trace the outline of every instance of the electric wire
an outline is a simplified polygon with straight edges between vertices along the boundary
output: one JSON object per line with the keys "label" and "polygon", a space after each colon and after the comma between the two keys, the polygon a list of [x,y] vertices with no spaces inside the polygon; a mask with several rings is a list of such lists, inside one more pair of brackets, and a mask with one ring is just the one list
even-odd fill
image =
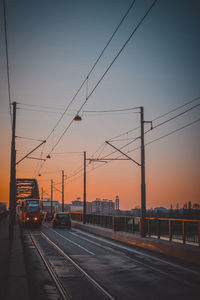
{"label": "electric wire", "polygon": [[[172,134],[178,131],[195,123],[199,121],[200,120],[197,120],[184,126],[171,132],[160,137],[145,144],[146,145],[153,143],[155,141],[159,140]],[[193,109],[200,105],[198,104],[194,106],[165,121],[161,123],[160,122],[157,126],[153,127],[153,129],[166,123],[176,118]],[[93,156],[101,149],[100,154],[99,152],[98,159],[104,150],[106,146],[104,142],[94,153],[91,157],[95,157]],[[77,169],[66,179],[69,179],[77,175],[81,172],[83,171],[83,167],[81,167]],[[120,150],[128,146],[137,140],[140,139],[140,136],[137,137],[131,140],[131,141],[127,143],[120,148]],[[115,150],[103,157],[102,156],[102,160],[112,155],[118,151],[116,150]],[[138,148],[134,148],[134,150],[131,150],[126,153],[128,153],[132,152],[140,148],[141,147],[136,147]],[[121,157],[123,155],[119,155],[117,158]],[[163,115],[162,116],[169,114],[169,112]],[[160,116],[156,118],[153,120],[160,118]],[[96,167],[91,170],[94,170],[98,167]],[[185,104],[180,107],[187,105]],[[172,111],[179,109],[177,108]],[[149,130],[144,133],[151,131]],[[108,162],[104,163],[107,164]],[[89,165],[89,164],[90,163],[86,164]],[[189,101],[192,102],[194,101]],[[101,167],[103,166],[102,164]]]}
{"label": "electric wire", "polygon": [[[196,97],[189,101],[169,111],[168,112],[158,116],[151,121],[153,122],[168,115],[169,114],[176,111],[177,110],[190,104],[197,101],[198,100],[200,100],[200,97]],[[119,137],[120,137],[136,130],[140,128],[140,126],[139,126],[135,127],[135,128],[120,134],[112,138],[108,139],[108,141],[113,141]],[[155,129],[155,126],[154,127]]]}
{"label": "electric wire", "polygon": [[20,107],[23,106],[28,106],[41,108],[46,109],[59,110],[63,111],[64,108],[58,107],[50,106],[35,104],[31,104],[19,102],[18,103]]}
{"label": "electric wire", "polygon": [[100,111],[96,110],[86,110],[82,112],[84,113],[102,113],[117,112],[129,111],[134,110],[139,108],[141,107],[131,107],[133,108],[120,109],[104,110],[98,110]]}
{"label": "electric wire", "polygon": [[180,116],[199,106],[200,106],[200,104],[198,104],[194,106],[178,114],[179,115],[174,116],[169,119],[162,122],[154,126],[153,125],[153,129],[165,124],[170,121],[171,121]]}
{"label": "electric wire", "polygon": [[131,4],[127,11],[126,12],[122,19],[113,33],[108,41],[106,45],[101,52],[99,56],[93,65],[86,77],[83,81],[82,83],[72,98],[62,115],[55,125],[53,129],[50,133],[46,139],[47,140],[52,133],[52,132],[58,125],[62,119],[66,112],[73,102],[86,82],[88,81],[89,77],[95,68],[107,48],[123,22],[126,17],[133,6],[136,0],[134,0]]}
{"label": "electric wire", "polygon": [[[20,107],[20,110],[28,111],[37,112],[45,113],[56,114],[62,114],[62,112],[54,111],[41,110],[37,109],[31,109],[27,108],[29,109],[23,108]],[[73,113],[69,114],[72,115],[72,114]]]}
{"label": "electric wire", "polygon": [[43,140],[36,139],[27,137],[15,136],[15,138],[23,139],[30,140],[43,142]]}
{"label": "electric wire", "polygon": [[195,97],[197,98],[194,98],[187,102],[182,105],[179,106],[169,111],[168,112],[161,115],[153,119],[152,121],[154,121],[164,117],[165,116],[183,107],[187,106],[187,105],[197,101],[198,100],[200,100],[200,97]]}
{"label": "electric wire", "polygon": [[[164,138],[177,132],[194,124],[200,121],[200,119],[198,119],[181,127],[166,134],[145,144],[145,146],[149,145],[159,140]],[[105,163],[105,161],[103,164],[93,168],[93,169],[87,171],[87,173],[89,173],[97,169],[105,166],[106,165],[107,165],[112,162],[112,160]],[[139,147],[135,148],[134,149],[127,152],[125,153],[127,154],[135,151],[139,149],[140,149],[140,145]],[[73,178],[75,179],[68,182],[67,180],[67,183],[71,183],[71,182],[76,180],[82,176],[82,174],[76,178]],[[120,157],[124,155],[120,154],[116,159],[120,158]],[[103,158],[102,159],[103,161]]]}
{"label": "electric wire", "polygon": [[[101,82],[112,66],[124,49],[130,40],[136,32],[143,22],[144,20],[150,12],[151,10],[158,0],[154,0],[144,15],[138,23],[136,27],[134,29],[129,37],[123,45],[120,50],[107,68],[106,70],[100,78],[88,96],[79,109],[78,108],[77,114],[81,113],[80,112],[87,102]],[[61,135],[51,150],[50,153],[54,150],[61,140],[67,131],[70,127],[74,120],[72,119],[71,121]]]}
{"label": "electric wire", "polygon": [[150,144],[161,139],[177,132],[196,123],[200,121],[200,119],[196,119],[198,120],[194,120],[194,121],[183,126],[164,135],[149,142],[145,144],[145,146]]}
{"label": "electric wire", "polygon": [[[65,114],[68,110],[71,105],[75,99],[86,82],[88,83],[89,76],[90,76],[93,71],[109,45],[115,35],[123,22],[133,6],[136,0],[133,0],[131,4],[123,17],[111,36],[106,45],[101,52],[99,56],[93,65],[91,69],[86,77],[74,95],[69,103],[61,116],[56,123],[54,127],[49,134],[46,139],[46,141],[48,140],[51,135],[63,118]],[[73,119],[69,124],[67,128],[61,136],[54,147],[52,149],[50,153],[51,154],[64,135],[65,133],[71,125],[73,121]],[[87,101],[91,95],[87,96],[86,94],[86,101],[77,114],[78,114]],[[40,167],[40,171],[42,169],[43,163],[42,163]],[[156,2],[157,0],[153,1]]]}
{"label": "electric wire", "polygon": [[3,0],[3,6],[4,22],[4,36],[5,40],[6,56],[6,63],[7,77],[8,91],[9,107],[10,116],[11,124],[11,128],[12,126],[12,118],[11,107],[12,103],[11,98],[11,94],[10,79],[10,75],[9,62],[8,47],[7,30],[7,24],[6,9],[6,5],[5,0]]}

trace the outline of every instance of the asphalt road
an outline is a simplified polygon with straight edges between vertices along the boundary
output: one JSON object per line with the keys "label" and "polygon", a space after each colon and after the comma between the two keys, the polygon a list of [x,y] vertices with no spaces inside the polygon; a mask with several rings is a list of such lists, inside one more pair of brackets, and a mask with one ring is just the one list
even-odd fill
{"label": "asphalt road", "polygon": [[[51,223],[46,223],[39,229],[23,229],[25,255],[29,281],[30,290],[32,298],[38,300],[61,299],[56,287],[43,262],[39,255],[31,237],[32,236],[41,249],[44,255],[50,262],[53,269],[61,280],[62,284],[68,291],[72,299],[108,299],[107,295],[96,289],[87,279],[83,274],[81,275],[74,266],[63,257],[62,252],[58,253],[57,246],[73,260],[101,286],[115,299],[148,299],[152,300],[161,299],[183,299],[199,299],[200,293],[200,270],[194,266],[185,264],[176,260],[131,246],[127,246],[121,243],[114,242],[76,229],[53,229]],[[54,242],[55,245],[50,244],[47,238]]]}

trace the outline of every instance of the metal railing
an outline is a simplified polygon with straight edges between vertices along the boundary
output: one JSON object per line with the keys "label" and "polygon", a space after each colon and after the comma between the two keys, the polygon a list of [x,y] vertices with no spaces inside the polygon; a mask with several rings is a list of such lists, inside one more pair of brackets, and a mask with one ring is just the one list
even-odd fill
{"label": "metal railing", "polygon": [[[145,218],[146,236],[149,237],[155,237],[159,239],[162,238],[166,239],[170,241],[182,241],[183,244],[188,243],[200,244],[200,220],[175,219],[167,218]],[[141,217],[122,216],[100,215],[93,214],[71,213],[72,220],[83,222],[89,224],[111,229],[115,231],[120,231],[134,233],[141,233]]]}

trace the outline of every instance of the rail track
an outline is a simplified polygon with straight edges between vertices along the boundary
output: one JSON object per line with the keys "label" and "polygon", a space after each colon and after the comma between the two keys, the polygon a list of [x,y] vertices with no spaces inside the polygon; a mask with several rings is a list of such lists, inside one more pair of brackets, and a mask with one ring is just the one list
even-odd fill
{"label": "rail track", "polygon": [[[57,245],[43,232],[35,235],[29,232],[30,237],[52,279],[60,295],[61,299],[67,300],[76,299],[108,299],[113,300],[116,299],[85,270],[71,257],[67,254]],[[64,274],[63,269],[67,270],[66,274]],[[69,279],[73,277],[73,282]],[[70,270],[70,274],[68,274],[68,270]],[[85,294],[83,298],[83,293]]]}
{"label": "rail track", "polygon": [[[76,231],[71,231],[67,234],[78,238],[103,249],[111,253],[122,257],[129,261],[144,267],[164,276],[183,285],[187,285],[188,287],[200,289],[200,272],[184,266],[169,261],[137,250],[124,245],[118,244],[110,240],[105,239],[76,229]],[[49,229],[57,234],[64,239],[70,240],[56,231],[50,228]],[[80,247],[80,244],[75,243]],[[75,241],[69,241],[73,243]]]}
{"label": "rail track", "polygon": [[[80,239],[84,240],[87,242],[97,246],[119,256],[120,256],[134,263],[138,264],[154,271],[167,277],[171,279],[179,282],[185,285],[187,285],[193,288],[200,288],[200,272],[194,270],[184,266],[162,259],[146,253],[144,253],[135,249],[132,249],[126,246],[120,244],[116,244],[115,242],[99,237],[86,233],[82,233],[81,231],[77,230],[77,232],[82,234],[85,236],[72,232],[69,233],[74,236]],[[131,252],[136,255],[134,258],[129,256]],[[188,274],[188,279],[184,278],[186,273]],[[160,265],[159,267],[156,266],[158,261]],[[106,243],[103,245],[99,242]],[[126,253],[122,252],[124,249]],[[93,239],[91,241],[90,237]]]}
{"label": "rail track", "polygon": [[[52,280],[52,287],[57,295],[57,299],[73,299],[77,300],[82,299],[126,299],[134,300],[139,298],[146,299],[149,294],[152,299],[169,299],[169,294],[172,294],[171,299],[181,298],[182,300],[195,299],[200,292],[200,270],[189,265],[185,265],[166,258],[161,255],[154,255],[149,252],[141,251],[136,248],[101,237],[76,229],[69,230],[59,229],[54,229],[50,226],[43,225],[42,230],[27,232],[31,245],[28,243],[30,251],[34,254],[38,253],[43,262],[42,264],[51,276]],[[45,285],[45,280],[43,280],[44,284],[43,291],[47,291]],[[50,277],[45,270],[45,278]]]}

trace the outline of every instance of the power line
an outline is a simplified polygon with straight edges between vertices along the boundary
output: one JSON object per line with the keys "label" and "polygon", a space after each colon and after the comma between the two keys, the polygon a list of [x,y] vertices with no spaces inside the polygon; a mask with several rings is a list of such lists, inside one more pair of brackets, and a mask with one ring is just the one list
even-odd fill
{"label": "power line", "polygon": [[[200,104],[198,104],[190,108],[167,120],[153,127],[153,129],[156,128],[176,118],[182,115],[195,108],[199,106]],[[187,102],[187,103],[180,106],[167,113],[162,115],[162,117],[167,115],[168,114],[173,111],[173,112],[178,109],[187,105],[188,104],[193,102],[200,98],[200,97],[199,97]],[[131,141],[127,143],[120,148],[120,150],[130,145],[131,144],[135,141],[139,139],[141,137],[135,137],[137,138],[131,139]],[[110,153],[109,154],[102,158],[103,159],[110,156],[111,155],[117,152],[118,151],[114,151]],[[152,129],[149,129],[149,130],[145,132],[145,134],[152,130]],[[138,126],[137,128],[133,129],[134,130],[135,130],[141,127]],[[161,116],[158,117],[154,119],[155,120],[161,117]],[[163,136],[166,136],[171,135],[169,134],[165,135]],[[184,126],[180,128],[185,128],[185,126]],[[141,147],[139,147],[135,149],[139,149]],[[121,134],[120,136],[124,135],[125,134]],[[176,131],[177,130],[173,131],[176,132]],[[112,141],[114,140],[112,139],[111,139]],[[192,122],[191,124],[193,124]]]}
{"label": "power line", "polygon": [[27,137],[15,136],[15,138],[17,138],[29,140],[38,141],[42,142],[43,140],[36,139]]}
{"label": "power line", "polygon": [[63,112],[51,111],[43,110],[35,109],[31,109],[27,108],[29,109],[24,108],[20,108],[20,110],[29,111],[37,112],[46,113],[56,114],[60,114]]}
{"label": "power line", "polygon": [[[107,48],[123,22],[126,17],[133,6],[136,0],[134,0],[131,4],[129,8],[128,9],[120,22],[117,27],[114,31],[107,43],[106,45],[101,52],[99,56],[95,62],[87,75],[78,89],[72,98],[62,115],[59,119],[55,125],[53,129],[50,133],[46,139],[46,141],[58,125],[62,119],[66,112],[73,102],[86,82],[87,82],[89,77],[95,68]],[[70,124],[71,125],[72,121]]]}
{"label": "power line", "polygon": [[[91,69],[86,77],[74,95],[63,113],[56,123],[54,127],[49,134],[46,139],[46,141],[47,141],[58,125],[73,102],[86,82],[88,83],[89,76],[90,76],[92,72],[95,68],[107,48],[123,22],[126,17],[133,6],[136,0],[134,0],[129,7],[125,14],[116,28],[108,41],[106,45],[101,52],[99,56],[93,65]],[[69,124],[67,128],[61,136],[56,144],[52,149],[50,153],[52,153],[52,152],[60,141],[64,135],[66,131],[71,125],[73,121],[73,119]],[[86,100],[88,100],[91,95],[92,94],[88,95],[90,96],[86,95]],[[41,164],[40,169],[40,171],[43,165],[44,164]],[[157,0],[153,1],[156,2]],[[81,108],[82,109],[83,105]]]}
{"label": "power line", "polygon": [[195,101],[200,100],[200,97],[195,97],[197,98],[194,98],[191,100],[185,103],[184,104],[177,107],[169,111],[168,112],[161,115],[152,120],[153,121],[157,120],[175,111],[183,107],[187,106],[187,105],[192,103],[193,102],[197,102]]}
{"label": "power line", "polygon": [[175,116],[171,117],[171,118],[160,123],[154,126],[153,125],[153,129],[158,127],[170,121],[171,121],[180,116],[197,107],[200,106],[200,104],[198,104],[182,112]]}
{"label": "power line", "polygon": [[[146,146],[152,144],[152,143],[164,138],[177,132],[194,124],[200,121],[200,119],[198,119],[194,121],[183,126],[168,133],[160,137],[149,142],[144,145]],[[107,162],[103,162],[103,164],[99,166],[93,168],[86,173],[88,173],[93,171],[101,167],[103,167],[113,161],[109,161]],[[71,176],[66,179],[68,179],[73,177],[77,175],[82,171],[83,171],[83,166],[78,172]],[[82,176],[82,174],[70,181],[67,181],[67,183],[70,183],[76,180]],[[140,145],[139,147],[135,148],[134,149],[127,152],[128,153],[134,152],[135,151],[139,149],[140,149]],[[116,151],[113,152],[102,158],[102,160],[107,157],[114,153],[114,152],[118,152]],[[120,154],[116,159],[120,158],[122,155]],[[127,145],[127,144],[123,146],[124,147],[128,146]],[[88,163],[87,165],[89,165]]]}
{"label": "power line", "polygon": [[102,113],[117,112],[129,111],[137,109],[140,107],[134,107],[132,108],[121,109],[109,110],[98,110],[100,111],[96,110],[95,111],[93,110],[83,111],[83,113]]}
{"label": "power line", "polygon": [[40,108],[49,109],[56,110],[54,109],[58,110],[61,110],[62,112],[64,108],[56,107],[52,106],[48,106],[36,104],[31,104],[18,102],[19,105],[22,106],[20,105],[25,106],[36,107]]}
{"label": "power line", "polygon": [[[169,111],[168,112],[158,116],[151,121],[153,122],[161,118],[162,118],[167,115],[180,109],[181,108],[186,106],[192,103],[193,102],[197,102],[195,101],[200,100],[200,97],[197,97],[193,99]],[[140,128],[140,126],[138,126],[135,128],[120,134],[110,139],[107,140],[110,141],[114,141],[114,139],[118,139],[117,138],[127,134],[136,130]],[[194,107],[190,108],[192,109],[196,107],[195,105]],[[184,112],[184,113],[190,110],[190,109]],[[155,129],[158,126],[154,126]],[[178,114],[175,118],[179,116]],[[149,129],[146,133],[149,131],[150,131]],[[180,116],[182,114],[181,112]]]}
{"label": "power line", "polygon": [[198,119],[181,127],[166,134],[147,143],[146,142],[145,146],[150,144],[161,139],[177,132],[183,129],[196,123],[200,121],[200,119]]}
{"label": "power line", "polygon": [[[106,70],[100,78],[90,93],[77,112],[78,115],[82,109],[91,96],[94,92],[98,86],[105,76],[112,66],[124,49],[130,40],[136,32],[143,22],[157,1],[158,0],[154,0],[149,8],[141,19],[137,25],[134,29],[129,37],[123,45],[120,50],[107,68]],[[57,141],[50,152],[51,153],[55,148],[61,140],[67,131],[70,127],[74,120],[72,119],[71,121],[66,128]]]}
{"label": "power line", "polygon": [[[178,131],[192,125],[193,124],[199,121],[200,121],[200,119],[198,120],[196,120],[171,132],[160,137],[149,142],[145,144],[145,146],[150,144],[161,139],[170,135],[177,132]],[[174,120],[172,119],[176,118],[181,115],[193,109],[198,106],[200,104],[196,105],[175,116],[174,117],[167,120],[166,121],[159,124],[155,127],[153,128],[155,128],[164,124],[169,121]],[[126,147],[132,143],[140,138],[141,137],[136,137],[126,144],[121,147],[120,149],[122,149]],[[114,151],[110,153],[102,158],[102,160],[108,157],[117,152],[118,151]],[[73,177],[78,174],[84,169],[82,167],[79,171],[72,176],[70,177]],[[96,153],[102,148],[102,144],[92,156],[93,157],[95,153]],[[133,150],[126,152],[128,153],[132,152],[138,149],[140,149],[140,147],[138,147]],[[96,169],[96,168],[104,166],[104,164],[93,169],[92,170]],[[103,147],[100,154],[103,152],[104,148]],[[169,113],[169,112],[165,114],[164,115],[170,114]],[[188,103],[195,101],[193,100]],[[185,104],[180,107],[187,105]],[[179,109],[177,108],[172,111]],[[123,156],[121,155],[116,158]],[[157,117],[156,119],[158,119]]]}
{"label": "power line", "polygon": [[[179,128],[170,132],[169,133],[162,136],[147,143],[144,145],[146,146],[150,144],[166,137],[179,131],[196,123],[200,121],[200,119],[198,119],[190,123],[186,124],[186,125]],[[94,168],[88,171],[88,173],[93,171],[97,169],[106,166],[104,165],[109,165],[107,164],[113,161],[108,161],[108,162]],[[127,152],[128,153],[134,152],[135,151],[139,149],[140,149],[140,145],[139,147],[135,148],[134,149]],[[122,156],[121,154],[116,158],[120,158]],[[103,157],[102,160],[104,159]]]}
{"label": "power line", "polygon": [[9,62],[8,49],[7,32],[7,24],[6,11],[6,7],[5,0],[3,0],[3,5],[4,21],[4,35],[5,39],[6,55],[6,62],[7,76],[8,90],[9,106],[10,115],[11,123],[11,127],[12,125],[12,121],[11,104],[11,96],[10,79]]}

